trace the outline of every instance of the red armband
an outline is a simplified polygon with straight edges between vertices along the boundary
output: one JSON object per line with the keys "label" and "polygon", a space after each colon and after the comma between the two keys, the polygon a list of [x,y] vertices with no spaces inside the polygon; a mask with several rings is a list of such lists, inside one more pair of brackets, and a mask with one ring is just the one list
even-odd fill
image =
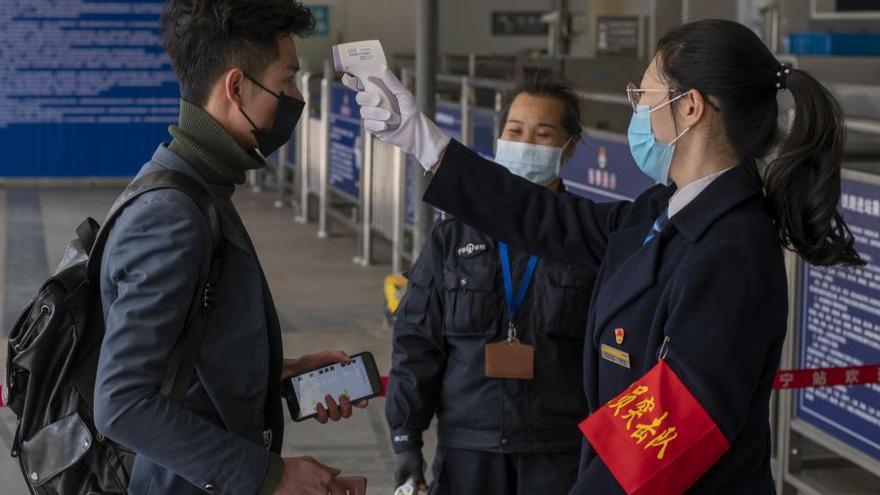
{"label": "red armband", "polygon": [[657,365],[623,392],[603,406],[579,425],[586,438],[627,494],[676,495],[685,492],[729,449],[729,443],[712,419],[665,361],[660,360]]}

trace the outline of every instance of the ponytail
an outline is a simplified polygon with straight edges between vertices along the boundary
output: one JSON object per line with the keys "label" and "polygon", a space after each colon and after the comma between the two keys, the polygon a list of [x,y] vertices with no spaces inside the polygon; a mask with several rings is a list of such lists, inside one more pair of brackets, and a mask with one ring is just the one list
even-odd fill
{"label": "ponytail", "polygon": [[[775,144],[780,144],[778,156],[769,163],[763,178],[767,202],[782,245],[795,251],[813,265],[864,265],[863,261],[855,250],[853,237],[837,208],[841,192],[841,158],[845,141],[845,130],[840,107],[829,91],[807,73],[780,64],[756,34],[741,24],[725,20],[708,19],[684,24],[666,34],[657,44],[658,68],[678,91],[695,90],[718,101],[724,134],[740,160],[754,162],[767,156]],[[779,142],[777,92],[789,89],[795,101],[795,117],[790,133]]]}
{"label": "ponytail", "polygon": [[791,71],[784,80],[794,99],[795,109],[794,119],[789,133],[783,140],[777,157],[768,164],[764,174],[765,193],[783,245],[792,248],[809,263],[822,266],[838,264],[863,265],[863,261],[855,250],[853,237],[837,208],[841,192],[841,157],[846,137],[841,108],[827,89],[807,73],[796,69],[787,69]]}

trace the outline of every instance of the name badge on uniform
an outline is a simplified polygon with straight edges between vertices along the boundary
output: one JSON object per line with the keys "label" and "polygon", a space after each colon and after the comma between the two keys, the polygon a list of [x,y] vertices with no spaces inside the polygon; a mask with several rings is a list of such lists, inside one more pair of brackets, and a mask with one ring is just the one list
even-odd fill
{"label": "name badge on uniform", "polygon": [[600,348],[601,357],[604,359],[628,369],[630,368],[630,358],[629,354],[619,349],[613,347],[603,343]]}
{"label": "name badge on uniform", "polygon": [[485,348],[485,374],[487,378],[517,379],[530,380],[534,378],[534,348],[530,345],[524,344],[515,339],[487,344]]}
{"label": "name badge on uniform", "polygon": [[534,254],[530,257],[518,291],[514,294],[514,289],[508,247],[505,243],[499,241],[499,254],[502,268],[505,296],[509,310],[509,318],[508,335],[506,340],[485,345],[485,373],[487,378],[519,379],[528,380],[534,379],[534,348],[530,345],[521,343],[517,337],[517,330],[514,323],[514,318],[525,297],[527,290],[535,272],[538,260]]}

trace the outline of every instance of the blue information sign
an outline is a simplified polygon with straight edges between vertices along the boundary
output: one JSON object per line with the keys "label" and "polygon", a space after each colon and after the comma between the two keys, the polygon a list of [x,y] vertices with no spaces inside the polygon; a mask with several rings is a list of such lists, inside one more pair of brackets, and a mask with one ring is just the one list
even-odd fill
{"label": "blue information sign", "polygon": [[35,2],[31,0],[4,0],[0,18],[0,45],[4,60],[0,66],[0,149],[4,155],[0,163],[0,177],[84,177],[131,176],[148,160],[159,142],[168,139],[167,126],[178,121],[179,91],[170,63],[162,49],[158,19],[165,0],[144,0]]}
{"label": "blue information sign", "polygon": [[421,199],[417,189],[419,176],[424,173],[424,170],[415,158],[407,153],[405,163],[405,221],[406,225],[413,225],[415,222],[415,209],[417,202]]}
{"label": "blue information sign", "polygon": [[[846,177],[842,182],[841,210],[856,239],[856,249],[868,262],[868,266],[857,268],[818,268],[802,263],[801,270],[797,363],[798,368],[813,368],[880,364],[880,185]],[[797,392],[796,411],[797,417],[875,459],[880,460],[880,385],[864,385],[848,387],[812,388]],[[821,382],[821,373],[813,379]]]}
{"label": "blue information sign", "polygon": [[486,158],[492,158],[494,155],[494,146],[496,139],[494,123],[494,111],[482,108],[475,108],[472,115],[473,129],[473,149]]}
{"label": "blue information sign", "polygon": [[435,121],[438,127],[453,139],[460,141],[462,140],[461,128],[462,124],[462,113],[459,105],[456,103],[441,101],[436,104],[436,112]]}
{"label": "blue information sign", "polygon": [[[472,116],[474,139],[473,149],[483,156],[492,159],[494,146],[494,112],[488,109],[475,108]],[[416,189],[419,175],[425,172],[417,161],[411,156],[407,154],[405,176],[405,224],[414,225],[415,207],[420,198]],[[458,104],[450,102],[438,102],[435,121],[440,128],[453,139],[461,140],[462,113]]]}
{"label": "blue information sign", "polygon": [[[471,148],[485,157],[492,157],[494,148],[494,111],[483,108],[474,108],[471,117],[474,141]],[[443,130],[448,136],[462,142],[462,113],[459,103],[442,101],[437,103],[435,120],[439,128]]]}
{"label": "blue information sign", "polygon": [[359,107],[355,101],[356,93],[342,85],[334,84],[331,88],[330,102],[329,157],[329,186],[338,192],[354,201],[358,201],[360,190],[360,173],[362,162],[363,142],[361,121],[359,117]]}
{"label": "blue information sign", "polygon": [[622,200],[632,200],[655,183],[639,170],[632,157],[625,137],[599,131],[589,131],[586,136],[579,142],[574,155],[566,163],[561,174],[569,191],[596,201],[604,202]]}

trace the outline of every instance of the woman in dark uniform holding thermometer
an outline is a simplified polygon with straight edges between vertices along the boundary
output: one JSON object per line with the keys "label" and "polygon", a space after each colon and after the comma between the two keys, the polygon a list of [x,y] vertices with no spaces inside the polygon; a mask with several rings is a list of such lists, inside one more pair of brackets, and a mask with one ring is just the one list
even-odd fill
{"label": "woman in dark uniform holding thermometer", "polygon": [[[682,25],[659,41],[656,54],[639,85],[627,88],[634,110],[629,132],[630,148],[639,167],[659,183],[632,202],[598,204],[588,200],[556,195],[515,176],[447,138],[413,106],[412,98],[389,73],[384,81],[399,101],[402,121],[394,130],[384,127],[390,111],[377,107],[378,95],[359,93],[365,125],[381,139],[404,148],[436,173],[424,199],[476,228],[531,253],[573,264],[601,266],[586,328],[584,380],[590,412],[595,412],[655,366],[662,344],[666,362],[709,415],[729,443],[729,450],[691,486],[690,493],[774,493],[770,464],[769,397],[786,330],[787,294],[783,247],[794,250],[810,263],[821,265],[863,263],[853,248],[853,238],[836,208],[840,193],[840,159],[845,138],[840,109],[828,91],[807,73],[780,64],[754,33],[732,21],[706,20]],[[588,442],[584,442],[579,479],[572,494],[621,494],[622,488]],[[795,115],[788,135],[779,135],[777,93],[787,90],[794,97]],[[778,157],[762,164],[777,142]]]}

